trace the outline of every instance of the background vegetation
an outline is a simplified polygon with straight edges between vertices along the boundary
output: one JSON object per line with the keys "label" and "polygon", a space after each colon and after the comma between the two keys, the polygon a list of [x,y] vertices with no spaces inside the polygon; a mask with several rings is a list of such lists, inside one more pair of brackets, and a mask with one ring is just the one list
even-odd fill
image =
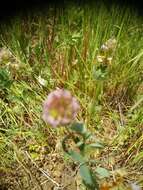
{"label": "background vegetation", "polygon": [[[48,189],[50,190],[54,186],[62,185],[63,189],[82,189],[81,183],[77,173],[75,173],[76,164],[70,161],[62,152],[59,142],[65,132],[64,128],[60,128],[56,130],[45,124],[41,118],[42,110],[42,104],[48,93],[57,87],[70,90],[75,97],[80,101],[81,109],[77,119],[84,122],[89,130],[96,135],[97,140],[104,142],[107,146],[104,151],[96,151],[92,153],[91,157],[104,162],[99,165],[107,168],[110,172],[110,177],[101,180],[104,184],[102,189],[108,189],[109,185],[113,188],[128,189],[124,185],[129,181],[139,183],[143,188],[143,109],[142,105],[143,97],[143,35],[143,20],[132,9],[125,7],[121,7],[114,5],[109,7],[104,4],[94,3],[94,4],[82,6],[73,4],[68,4],[61,8],[51,7],[22,16],[15,17],[8,22],[0,26],[0,103],[0,189]],[[112,54],[112,60],[110,64],[106,63],[99,63],[97,57],[102,54],[100,48],[108,39],[116,39],[117,45]],[[105,70],[99,69],[102,64],[105,64]]]}

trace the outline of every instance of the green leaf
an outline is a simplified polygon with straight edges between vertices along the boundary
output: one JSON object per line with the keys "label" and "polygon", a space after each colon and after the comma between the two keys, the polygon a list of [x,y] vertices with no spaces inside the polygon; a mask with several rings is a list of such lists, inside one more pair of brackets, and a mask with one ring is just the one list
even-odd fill
{"label": "green leaf", "polygon": [[80,166],[80,174],[82,178],[85,182],[85,183],[89,185],[93,185],[93,180],[90,169],[84,164]]}
{"label": "green leaf", "polygon": [[92,135],[90,132],[86,131],[86,133],[84,135],[85,140],[89,139]]}
{"label": "green leaf", "polygon": [[92,148],[97,148],[101,149],[105,147],[100,143],[98,142],[94,143],[92,143],[88,145],[87,146],[87,147]]}
{"label": "green leaf", "polygon": [[70,150],[69,153],[70,157],[71,156],[73,160],[80,163],[81,164],[83,164],[85,161],[84,157],[79,153],[78,153],[74,151]]}
{"label": "green leaf", "polygon": [[76,132],[80,134],[84,134],[86,131],[83,123],[74,123],[71,125],[71,129]]}
{"label": "green leaf", "polygon": [[10,76],[9,72],[5,69],[1,68],[0,71],[0,89],[5,89],[10,88],[10,87],[12,83],[11,79],[10,81]]}
{"label": "green leaf", "polygon": [[33,160],[34,158],[34,160],[39,158],[40,155],[38,153],[34,152],[30,153],[30,154],[32,158]]}
{"label": "green leaf", "polygon": [[110,175],[109,171],[106,169],[101,167],[97,167],[95,171],[101,178],[109,177]]}
{"label": "green leaf", "polygon": [[91,135],[91,133],[86,130],[86,128],[83,123],[74,123],[72,124],[70,129],[83,136],[83,137],[86,141]]}
{"label": "green leaf", "polygon": [[76,143],[77,147],[84,147],[84,143],[81,141],[80,141]]}
{"label": "green leaf", "polygon": [[136,155],[133,161],[135,163],[136,163],[142,160],[143,158],[143,151],[139,152],[141,153],[138,153],[137,157]]}
{"label": "green leaf", "polygon": [[107,70],[101,67],[99,68],[94,68],[93,75],[94,79],[97,80],[104,80],[106,76],[106,72],[105,71]]}
{"label": "green leaf", "polygon": [[86,164],[82,165],[81,164],[80,170],[80,174],[84,184],[87,188],[89,190],[99,190],[99,186],[96,180],[96,177],[92,172],[86,165]]}

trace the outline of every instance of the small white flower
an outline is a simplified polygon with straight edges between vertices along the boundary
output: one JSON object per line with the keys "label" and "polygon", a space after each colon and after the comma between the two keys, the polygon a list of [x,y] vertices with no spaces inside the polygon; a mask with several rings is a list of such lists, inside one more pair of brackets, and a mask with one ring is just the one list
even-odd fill
{"label": "small white flower", "polygon": [[116,39],[112,38],[108,40],[105,44],[108,48],[110,50],[114,50],[117,44],[117,43]]}
{"label": "small white flower", "polygon": [[37,79],[38,81],[42,86],[46,86],[47,82],[47,81],[40,76],[39,75]]}
{"label": "small white flower", "polygon": [[102,63],[104,61],[105,57],[103,56],[98,55],[97,57],[97,61],[100,63]]}
{"label": "small white flower", "polygon": [[111,51],[115,50],[117,43],[116,39],[112,38],[108,40],[105,42],[106,43],[102,45],[101,48],[102,51],[106,52],[110,50],[113,50]]}
{"label": "small white flower", "polygon": [[112,61],[112,57],[108,57],[107,59],[109,62]]}
{"label": "small white flower", "polygon": [[141,186],[140,188],[136,183],[131,183],[130,186],[132,190],[141,190]]}
{"label": "small white flower", "polygon": [[104,43],[101,47],[101,50],[104,51],[108,51],[108,45],[107,47]]}

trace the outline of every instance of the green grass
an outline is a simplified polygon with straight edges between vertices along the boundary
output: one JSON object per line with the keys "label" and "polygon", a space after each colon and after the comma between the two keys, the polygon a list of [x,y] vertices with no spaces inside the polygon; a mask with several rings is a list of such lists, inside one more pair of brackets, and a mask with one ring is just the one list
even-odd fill
{"label": "green grass", "polygon": [[[142,90],[143,80],[142,76],[143,64],[143,20],[134,12],[128,8],[124,7],[112,6],[109,11],[104,4],[95,4],[91,6],[83,6],[67,5],[65,9],[61,8],[50,8],[49,11],[45,10],[28,14],[24,17],[20,15],[9,22],[0,26],[0,41],[1,47],[7,47],[11,54],[0,60],[0,98],[0,142],[0,168],[7,171],[11,168],[16,161],[16,148],[21,152],[25,150],[37,157],[42,153],[36,147],[47,146],[47,155],[54,151],[57,139],[62,137],[64,131],[60,130],[57,131],[46,125],[41,118],[43,101],[48,93],[57,87],[68,89],[76,96],[80,103],[82,108],[77,119],[84,121],[87,126],[101,141],[105,141],[108,145],[108,150],[103,151],[100,155],[100,158],[110,158],[115,160],[113,164],[108,165],[109,169],[115,168],[126,168],[132,175],[126,177],[140,182],[143,187],[143,180],[140,180],[143,175],[143,136],[142,131],[143,119],[142,115],[143,111],[142,106]],[[100,53],[100,46],[113,36],[117,41],[117,46],[114,52],[112,64],[107,67],[106,76],[103,80],[97,80],[94,73],[98,65],[96,58]],[[45,80],[45,86],[41,85],[37,78],[40,76]]]}

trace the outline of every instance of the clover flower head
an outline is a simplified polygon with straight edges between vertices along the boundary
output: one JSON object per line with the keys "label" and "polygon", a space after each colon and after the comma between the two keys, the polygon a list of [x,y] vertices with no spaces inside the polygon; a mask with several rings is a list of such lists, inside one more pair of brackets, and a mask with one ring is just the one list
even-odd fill
{"label": "clover flower head", "polygon": [[101,50],[104,52],[106,52],[110,50],[113,50],[111,51],[115,50],[117,43],[116,39],[112,38],[108,40],[105,42],[106,43],[101,46]]}
{"label": "clover flower head", "polygon": [[3,47],[4,48],[0,48],[0,59],[1,61],[9,59],[12,55],[11,53],[7,48]]}
{"label": "clover flower head", "polygon": [[47,123],[48,123],[54,127],[58,126],[59,125],[65,125],[71,123],[75,118],[80,107],[78,102],[75,97],[73,97],[69,91],[64,89],[58,89],[53,91],[52,91],[44,102],[43,107],[43,120]]}
{"label": "clover flower head", "polygon": [[108,46],[108,49],[114,50],[116,46],[117,42],[116,39],[112,38],[110,39],[106,42],[107,48]]}

